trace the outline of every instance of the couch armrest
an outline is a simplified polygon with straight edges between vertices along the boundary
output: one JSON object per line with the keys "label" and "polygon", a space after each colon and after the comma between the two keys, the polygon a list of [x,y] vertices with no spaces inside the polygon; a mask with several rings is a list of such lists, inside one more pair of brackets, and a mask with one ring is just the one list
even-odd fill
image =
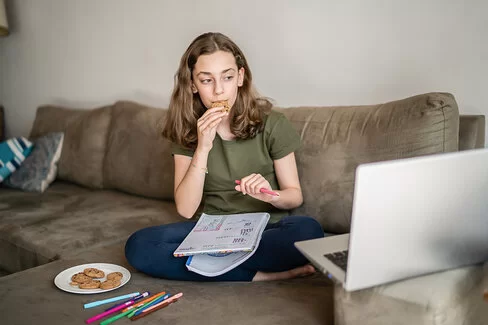
{"label": "couch armrest", "polygon": [[485,115],[460,115],[459,136],[459,150],[466,150],[478,148],[483,148],[485,145]]}

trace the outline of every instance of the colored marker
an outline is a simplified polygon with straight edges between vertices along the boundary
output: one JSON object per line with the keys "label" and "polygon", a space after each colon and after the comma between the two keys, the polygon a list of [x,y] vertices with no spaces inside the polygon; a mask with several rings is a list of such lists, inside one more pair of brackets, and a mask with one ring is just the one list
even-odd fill
{"label": "colored marker", "polygon": [[161,292],[151,297],[149,297],[142,301],[135,304],[124,309],[123,308],[123,312],[128,311],[126,310],[131,310],[135,308],[137,308],[159,297],[167,293],[164,291]]}
{"label": "colored marker", "polygon": [[84,307],[85,309],[95,307],[100,305],[109,303],[120,300],[125,299],[131,298],[140,294],[139,292],[135,292],[133,293],[124,295],[106,299],[89,303],[85,304]]}
{"label": "colored marker", "polygon": [[116,304],[105,310],[107,311],[114,308],[119,306],[131,300],[133,300],[135,303],[138,299],[139,300],[148,296],[149,296],[150,293],[147,291],[141,294],[134,297],[128,300],[121,303]]}
{"label": "colored marker", "polygon": [[123,317],[131,312],[131,310],[129,310],[125,312],[122,312],[116,315],[101,322],[100,325],[106,325],[111,323]]}
{"label": "colored marker", "polygon": [[86,320],[85,321],[86,324],[89,324],[106,316],[116,312],[117,311],[124,309],[124,308],[134,304],[134,302],[135,301],[131,300],[119,306],[107,311],[105,311]]}
{"label": "colored marker", "polygon": [[155,305],[169,298],[170,296],[169,292],[168,294],[165,294],[165,295],[153,300],[146,305],[145,305],[141,308],[136,311],[135,315],[137,315],[146,310],[154,305]]}
{"label": "colored marker", "polygon": [[127,317],[130,318],[132,317],[141,311],[146,309],[151,306],[157,304],[162,301],[166,299],[171,295],[168,293],[153,300],[145,304],[137,309],[133,310],[132,313],[128,314]]}
{"label": "colored marker", "polygon": [[133,321],[146,316],[147,315],[151,313],[167,306],[171,304],[172,303],[176,302],[181,298],[183,294],[179,293],[157,304],[152,306],[144,311],[138,315],[131,318],[130,317],[131,321]]}

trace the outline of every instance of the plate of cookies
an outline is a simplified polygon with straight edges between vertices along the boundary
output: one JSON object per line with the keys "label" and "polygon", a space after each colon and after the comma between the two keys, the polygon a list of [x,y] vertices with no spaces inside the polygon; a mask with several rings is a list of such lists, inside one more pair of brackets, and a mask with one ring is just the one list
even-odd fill
{"label": "plate of cookies", "polygon": [[106,263],[92,263],[90,264],[85,264],[72,267],[61,272],[54,278],[54,284],[61,290],[73,293],[84,294],[92,294],[101,293],[114,290],[119,288],[127,283],[131,276],[130,272],[125,268],[118,265]]}

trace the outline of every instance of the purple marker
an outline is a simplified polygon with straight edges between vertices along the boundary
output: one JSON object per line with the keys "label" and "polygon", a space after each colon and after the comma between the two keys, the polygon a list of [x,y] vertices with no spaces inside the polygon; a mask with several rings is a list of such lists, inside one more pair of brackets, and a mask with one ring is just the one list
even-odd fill
{"label": "purple marker", "polygon": [[114,305],[104,311],[108,311],[124,304],[130,301],[132,301],[136,302],[136,301],[146,297],[150,295],[150,292],[147,291],[140,294],[128,300],[118,304]]}

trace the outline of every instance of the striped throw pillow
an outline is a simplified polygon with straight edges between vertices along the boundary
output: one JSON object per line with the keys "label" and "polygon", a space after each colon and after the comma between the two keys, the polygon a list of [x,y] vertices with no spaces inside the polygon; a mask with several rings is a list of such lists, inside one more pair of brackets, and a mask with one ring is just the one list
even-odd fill
{"label": "striped throw pillow", "polygon": [[16,170],[17,170],[25,159],[31,152],[33,146],[31,142],[26,139],[22,137],[12,138],[0,143],[0,183]]}

